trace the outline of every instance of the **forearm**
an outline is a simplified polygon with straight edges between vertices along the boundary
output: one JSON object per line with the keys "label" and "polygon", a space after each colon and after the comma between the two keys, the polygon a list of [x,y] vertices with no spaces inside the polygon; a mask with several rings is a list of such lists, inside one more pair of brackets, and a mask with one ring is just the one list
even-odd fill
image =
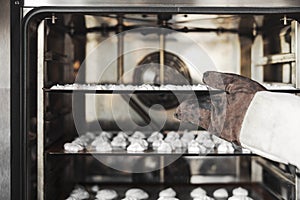
{"label": "forearm", "polygon": [[240,141],[243,146],[248,148],[255,153],[273,160],[281,162],[293,164],[300,168],[300,148],[299,144],[300,140],[300,98],[291,94],[283,94],[267,92],[258,92],[253,99],[247,111],[243,121],[240,133]]}

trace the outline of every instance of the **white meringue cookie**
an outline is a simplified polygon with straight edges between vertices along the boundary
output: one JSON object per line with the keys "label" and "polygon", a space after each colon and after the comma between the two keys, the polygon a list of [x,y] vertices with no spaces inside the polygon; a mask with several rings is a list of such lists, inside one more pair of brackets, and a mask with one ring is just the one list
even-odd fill
{"label": "white meringue cookie", "polygon": [[72,191],[70,196],[78,199],[88,199],[90,196],[88,192],[84,189],[80,187],[76,188]]}
{"label": "white meringue cookie", "polygon": [[78,144],[74,143],[65,143],[64,145],[64,149],[69,152],[75,152],[73,153],[78,152],[84,150],[84,147]]}
{"label": "white meringue cookie", "polygon": [[98,138],[97,136],[93,142],[92,140],[91,146],[94,147],[99,145],[104,142],[108,142],[110,140],[107,138],[102,136],[98,136]]}
{"label": "white meringue cookie", "polygon": [[199,187],[198,187],[194,189],[193,189],[190,194],[191,197],[193,198],[206,196],[207,193],[206,192],[203,188]]}
{"label": "white meringue cookie", "polygon": [[155,140],[152,144],[153,149],[156,150],[157,150],[157,149],[161,144],[163,141],[164,140]]}
{"label": "white meringue cookie", "polygon": [[248,191],[245,189],[241,187],[239,187],[234,189],[233,188],[232,194],[233,192],[233,196],[240,196],[244,197],[248,196]]}
{"label": "white meringue cookie", "polygon": [[114,137],[111,143],[112,146],[115,147],[121,148],[125,149],[127,145],[127,143],[126,139],[125,139],[122,137],[117,136],[115,137]]}
{"label": "white meringue cookie", "polygon": [[148,193],[143,190],[139,188],[134,188],[127,190],[125,194],[125,195],[128,199],[128,197],[136,198],[140,200],[144,199],[148,199],[149,197]]}
{"label": "white meringue cookie", "polygon": [[141,143],[137,142],[135,142],[131,143],[127,148],[127,151],[130,152],[141,152],[145,151],[145,145],[144,147]]}
{"label": "white meringue cookie", "polygon": [[103,198],[106,200],[112,200],[117,198],[118,196],[117,192],[115,190],[109,189],[101,189],[103,190],[99,190],[96,195],[96,199],[97,197],[98,199],[100,198],[104,199]]}
{"label": "white meringue cookie", "polygon": [[170,142],[175,141],[175,140],[180,138],[179,134],[177,132],[171,131],[167,134],[167,135],[165,139],[166,142]]}
{"label": "white meringue cookie", "polygon": [[168,188],[163,190],[159,193],[159,197],[175,197],[176,195],[176,193],[174,189],[172,188]]}
{"label": "white meringue cookie", "polygon": [[168,143],[164,141],[163,140],[159,146],[158,145],[157,151],[160,153],[171,153],[172,151],[172,146]]}
{"label": "white meringue cookie", "polygon": [[112,147],[110,143],[108,142],[105,142],[101,143],[95,147],[96,151],[101,152],[111,152],[112,151]]}
{"label": "white meringue cookie", "polygon": [[162,133],[158,132],[154,132],[148,137],[147,141],[153,143],[154,141],[163,139],[163,137],[164,137]]}
{"label": "white meringue cookie", "polygon": [[227,190],[224,188],[220,188],[218,189],[213,192],[213,196],[216,198],[228,198],[229,195]]}

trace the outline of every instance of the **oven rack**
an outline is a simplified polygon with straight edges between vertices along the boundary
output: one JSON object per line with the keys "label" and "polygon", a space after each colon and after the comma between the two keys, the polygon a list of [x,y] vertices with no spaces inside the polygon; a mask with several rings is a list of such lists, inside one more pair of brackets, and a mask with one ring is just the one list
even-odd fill
{"label": "oven rack", "polygon": [[77,93],[96,94],[147,94],[163,94],[170,94],[175,93],[182,94],[201,93],[218,93],[223,92],[220,90],[211,90],[213,91],[205,90],[99,90],[85,89],[87,90],[79,89],[73,89],[75,90],[67,89],[55,89],[43,88],[44,92],[51,93]]}
{"label": "oven rack", "polygon": [[45,152],[48,155],[69,155],[71,156],[76,155],[87,156],[91,155],[108,156],[254,156],[256,155],[249,151],[243,151],[239,149],[237,149],[233,152],[218,152],[215,148],[208,152],[204,153],[196,153],[188,152],[186,148],[179,149],[171,152],[169,153],[164,153],[158,152],[151,147],[150,147],[146,150],[142,152],[129,152],[125,149],[118,148],[114,149],[110,152],[101,152],[97,151],[90,147],[88,147],[85,149],[81,151],[75,152],[65,151],[63,148],[63,143],[59,142],[57,142],[57,143],[48,148]]}
{"label": "oven rack", "polygon": [[[135,183],[127,184],[123,183],[117,184],[119,183],[107,184],[97,184],[85,183],[79,184],[88,191],[90,195],[90,199],[94,199],[96,193],[92,192],[91,187],[95,185],[98,185],[100,189],[112,189],[116,191],[118,195],[118,200],[124,198],[127,190],[133,188],[138,188],[142,189],[148,193],[150,197],[146,200],[157,200],[159,197],[159,192],[164,189],[171,187],[176,191],[176,197],[181,200],[192,200],[194,199],[190,196],[190,192],[194,189],[198,187],[202,188],[206,191],[208,196],[213,197],[213,192],[217,189],[221,188],[225,188],[228,192],[230,197],[232,194],[232,190],[238,187],[242,187],[248,190],[248,196],[256,200],[275,200],[280,199],[270,193],[267,188],[260,183],[252,182],[251,183],[247,182],[241,182],[237,183],[219,183],[197,184],[167,184],[169,183],[161,184],[155,184]],[[64,194],[67,195],[63,198],[68,198],[66,197],[70,194]]]}
{"label": "oven rack", "polygon": [[[47,93],[57,93],[68,94],[72,93],[77,94],[75,93],[82,94],[190,94],[194,93],[199,94],[215,94],[225,92],[221,90],[105,90],[79,89],[55,89],[43,88],[43,91]],[[300,88],[290,89],[283,89],[277,88],[279,89],[270,89],[267,91],[273,92],[288,93],[292,93],[296,94],[300,93]]]}

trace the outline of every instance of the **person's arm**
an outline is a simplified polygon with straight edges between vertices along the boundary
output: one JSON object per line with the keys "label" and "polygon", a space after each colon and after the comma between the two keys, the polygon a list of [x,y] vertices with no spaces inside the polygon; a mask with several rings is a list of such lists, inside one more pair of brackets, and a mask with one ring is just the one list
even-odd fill
{"label": "person's arm", "polygon": [[300,144],[299,146],[300,138],[300,97],[292,94],[275,93],[263,91],[261,92],[257,92],[251,102],[245,115],[240,132],[240,141],[241,145],[251,150],[257,154],[275,161],[292,164],[300,168]]}
{"label": "person's arm", "polygon": [[260,84],[248,78],[233,74],[210,71],[203,74],[203,82],[212,88],[218,89],[225,92],[198,97],[198,99],[190,99],[180,104],[176,111],[176,116],[179,120],[196,124],[216,135],[228,141],[236,143],[248,148],[257,154],[275,161],[296,165],[300,169],[300,97],[292,94],[275,93],[269,92]]}

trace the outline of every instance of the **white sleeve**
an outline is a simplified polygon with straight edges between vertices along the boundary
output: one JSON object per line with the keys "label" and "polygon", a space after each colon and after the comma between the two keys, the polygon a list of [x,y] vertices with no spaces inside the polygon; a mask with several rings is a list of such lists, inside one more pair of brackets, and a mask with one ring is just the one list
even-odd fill
{"label": "white sleeve", "polygon": [[240,134],[240,141],[242,145],[257,154],[275,161],[292,164],[296,166],[300,169],[300,97],[292,94],[275,93],[263,91],[264,92],[257,92],[252,101],[245,115]]}

